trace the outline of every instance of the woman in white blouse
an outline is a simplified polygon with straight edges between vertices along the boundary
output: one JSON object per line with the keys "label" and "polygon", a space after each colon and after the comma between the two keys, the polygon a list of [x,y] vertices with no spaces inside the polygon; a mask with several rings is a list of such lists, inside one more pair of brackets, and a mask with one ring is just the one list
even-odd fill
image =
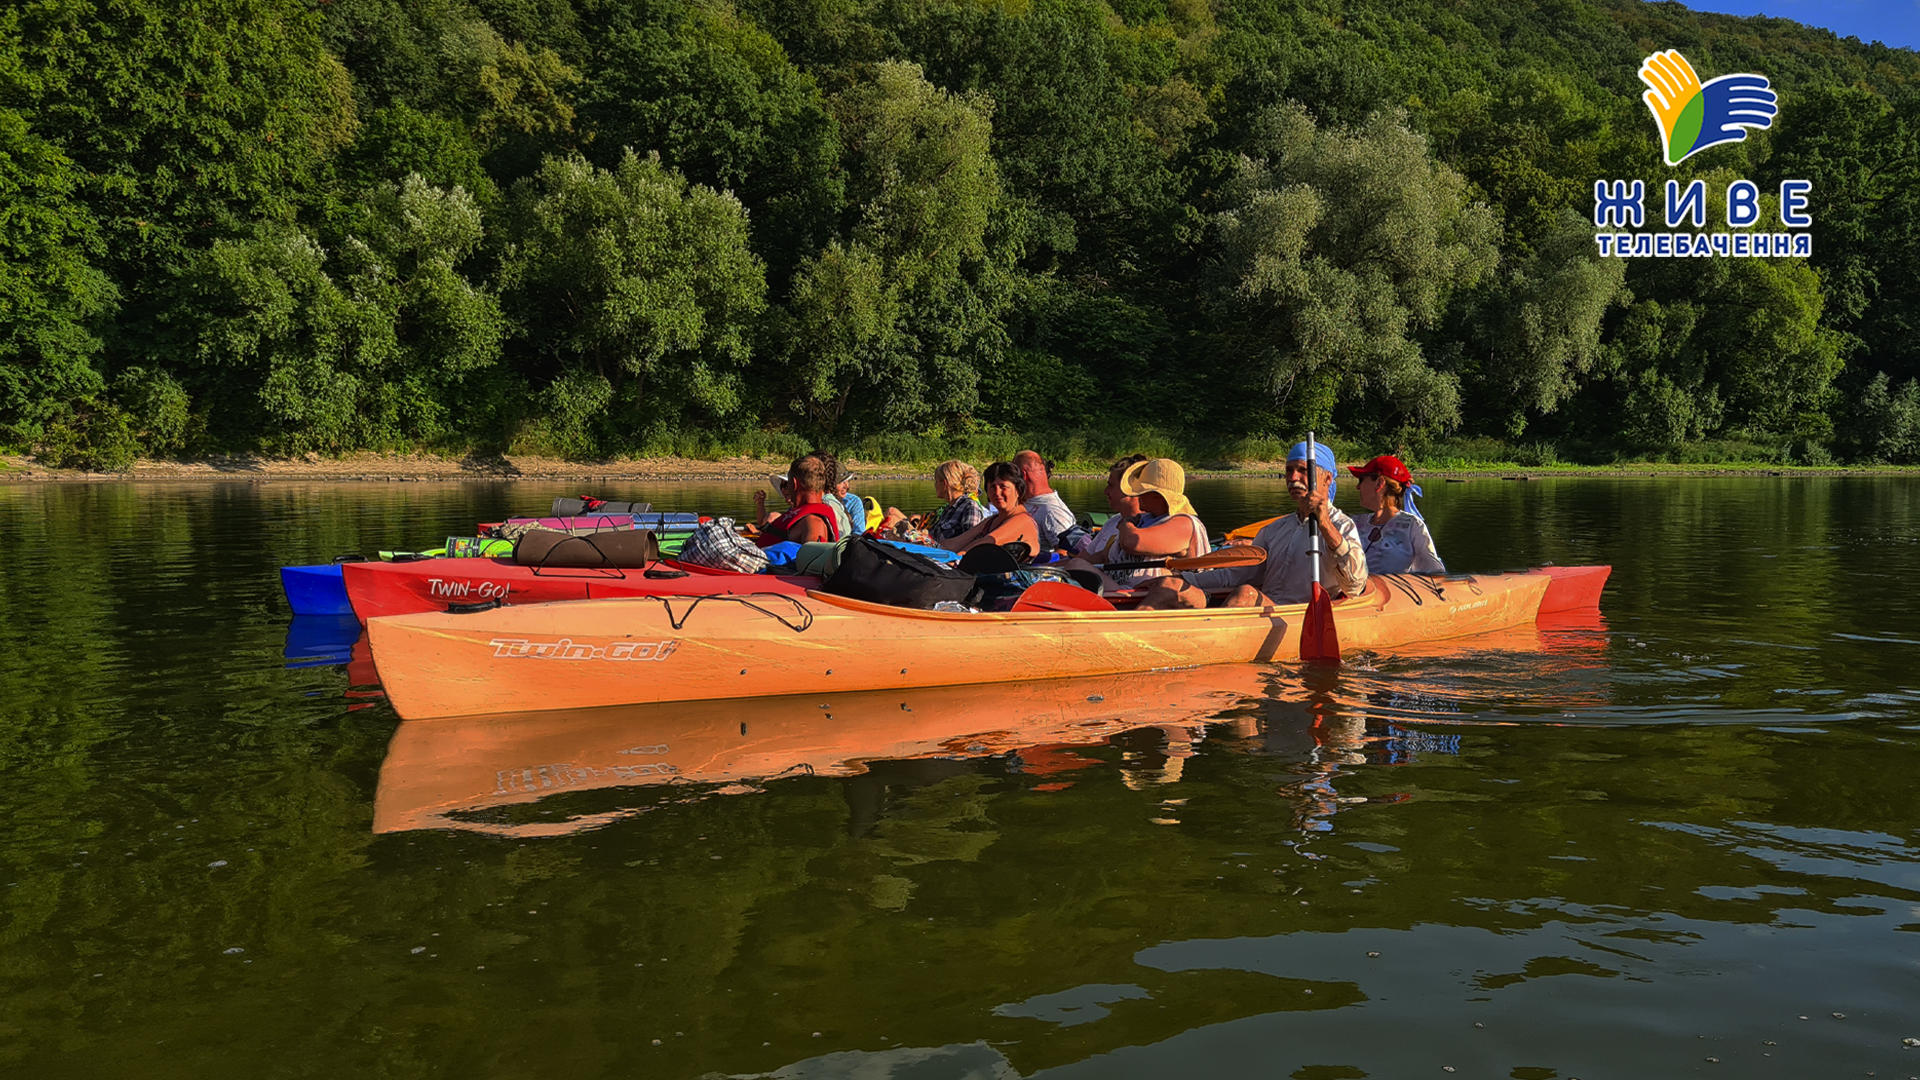
{"label": "woman in white blouse", "polygon": [[1369,573],[1445,573],[1445,568],[1426,524],[1414,505],[1414,498],[1421,493],[1403,462],[1394,455],[1380,455],[1363,465],[1347,467],[1358,479],[1359,495],[1368,512],[1352,516],[1363,546]]}

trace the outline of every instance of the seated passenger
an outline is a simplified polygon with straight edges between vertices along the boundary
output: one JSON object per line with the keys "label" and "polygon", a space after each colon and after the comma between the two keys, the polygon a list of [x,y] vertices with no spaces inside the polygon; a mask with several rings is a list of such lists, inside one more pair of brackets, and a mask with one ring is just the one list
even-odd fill
{"label": "seated passenger", "polygon": [[824,449],[816,448],[809,451],[806,456],[820,459],[825,470],[826,500],[834,517],[840,538],[850,538],[864,531],[865,526],[849,514],[846,502],[835,493],[842,486],[842,472],[837,457]]}
{"label": "seated passenger", "polygon": [[852,534],[866,532],[867,507],[863,499],[848,490],[854,474],[844,471],[839,471],[831,488],[831,495],[840,502],[847,514]]}
{"label": "seated passenger", "polygon": [[1309,569],[1310,529],[1319,532],[1321,555],[1317,576],[1330,595],[1357,595],[1364,589],[1368,569],[1354,522],[1332,504],[1336,458],[1325,444],[1315,445],[1313,461],[1308,460],[1307,444],[1301,441],[1290,450],[1285,474],[1295,510],[1266,525],[1250,542],[1267,550],[1267,561],[1257,565],[1154,578],[1141,601],[1142,608],[1207,607],[1206,589],[1233,589],[1219,606],[1235,607],[1303,603],[1310,599],[1313,571]]}
{"label": "seated passenger", "polygon": [[1050,484],[1051,464],[1035,451],[1024,449],[1015,455],[1012,465],[1024,474],[1026,494],[1024,500],[1027,510],[1036,519],[1040,541],[1035,550],[1037,554],[1054,550],[1059,544],[1059,537],[1075,525],[1074,515]]}
{"label": "seated passenger", "polygon": [[1354,525],[1362,540],[1368,573],[1446,573],[1424,519],[1418,512],[1414,499],[1421,493],[1403,462],[1393,455],[1380,455],[1361,466],[1350,466],[1348,470],[1357,477],[1360,499],[1369,512],[1354,516]]}
{"label": "seated passenger", "polygon": [[[1137,499],[1143,516],[1137,521],[1123,522],[1120,528],[1121,545],[1130,560],[1200,556],[1211,548],[1206,530],[1184,493],[1184,469],[1172,459],[1159,458],[1136,464],[1121,479],[1122,492]],[[1146,570],[1145,574],[1165,574],[1163,570]]]}
{"label": "seated passenger", "polygon": [[1142,512],[1138,498],[1122,490],[1121,479],[1133,466],[1149,461],[1144,455],[1136,454],[1117,460],[1110,466],[1104,493],[1111,515],[1086,540],[1079,550],[1080,556],[1092,565],[1123,561],[1120,544],[1119,528],[1123,521],[1137,519]]}
{"label": "seated passenger", "polygon": [[809,454],[794,460],[790,467],[787,484],[781,488],[791,507],[777,516],[767,507],[765,490],[755,490],[756,518],[761,531],[755,541],[762,548],[785,541],[803,543],[840,540],[843,536],[828,492],[830,464],[819,455]]}
{"label": "seated passenger", "polygon": [[948,550],[963,552],[980,545],[1019,542],[1026,544],[1033,553],[1041,551],[1039,526],[1023,504],[1026,495],[1025,476],[1009,462],[996,462],[988,467],[983,478],[988,500],[995,512],[967,531],[952,539],[939,541],[938,545]]}
{"label": "seated passenger", "polygon": [[[1137,456],[1116,463],[1109,480],[1109,504],[1115,506],[1115,515],[1097,532],[1085,558],[1096,565],[1202,555],[1211,549],[1206,530],[1184,494],[1184,469],[1171,459],[1147,459]],[[1170,573],[1162,567],[1103,572],[1116,587],[1127,588]]]}
{"label": "seated passenger", "polygon": [[958,460],[949,460],[936,467],[933,476],[934,493],[943,505],[922,528],[915,528],[906,514],[897,508],[888,508],[881,527],[914,542],[934,544],[957,537],[980,523],[987,512],[976,497],[980,481],[979,472],[973,466]]}
{"label": "seated passenger", "polygon": [[[1111,514],[1090,534],[1083,529],[1076,529],[1075,555],[1060,564],[1062,569],[1087,569],[1102,573],[1102,565],[1109,563],[1129,561],[1121,544],[1120,527],[1125,522],[1138,520],[1142,513],[1139,498],[1122,491],[1121,480],[1130,468],[1149,460],[1143,455],[1136,454],[1115,461],[1109,468],[1104,495]],[[1128,571],[1117,571],[1106,575],[1108,584],[1114,587],[1126,587],[1132,576]]]}

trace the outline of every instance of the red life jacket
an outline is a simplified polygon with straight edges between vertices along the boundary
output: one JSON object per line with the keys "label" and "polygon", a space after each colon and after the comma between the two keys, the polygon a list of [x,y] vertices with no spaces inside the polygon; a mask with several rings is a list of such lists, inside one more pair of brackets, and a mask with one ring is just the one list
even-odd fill
{"label": "red life jacket", "polygon": [[837,522],[828,504],[821,502],[801,504],[775,519],[762,528],[755,542],[760,547],[764,548],[787,540],[789,531],[805,516],[814,515],[824,519],[830,540],[839,541]]}

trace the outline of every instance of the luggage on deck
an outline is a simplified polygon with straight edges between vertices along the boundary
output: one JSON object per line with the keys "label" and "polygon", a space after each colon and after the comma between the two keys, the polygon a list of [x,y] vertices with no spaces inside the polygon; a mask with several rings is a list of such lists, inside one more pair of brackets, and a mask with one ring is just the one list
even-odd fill
{"label": "luggage on deck", "polygon": [[744,573],[759,573],[767,570],[769,563],[767,555],[751,541],[738,533],[731,518],[722,517],[696,525],[681,547],[678,562],[711,569]]}
{"label": "luggage on deck", "polygon": [[930,609],[943,600],[969,604],[976,588],[975,575],[934,561],[922,555],[869,538],[854,538],[842,550],[837,568],[822,584],[822,591],[866,601],[895,606]]}
{"label": "luggage on deck", "polygon": [[643,568],[659,559],[659,548],[653,533],[644,529],[573,534],[548,530],[531,530],[522,534],[514,544],[513,557],[516,564],[541,568]]}

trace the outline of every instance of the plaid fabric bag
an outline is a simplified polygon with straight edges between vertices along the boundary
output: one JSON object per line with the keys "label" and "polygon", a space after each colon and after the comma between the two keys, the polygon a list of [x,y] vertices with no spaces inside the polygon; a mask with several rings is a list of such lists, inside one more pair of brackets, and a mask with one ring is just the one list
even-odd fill
{"label": "plaid fabric bag", "polygon": [[766,570],[769,563],[766,555],[751,541],[737,533],[732,519],[723,517],[698,524],[684,542],[677,558],[679,562],[706,568],[744,573],[758,573]]}

